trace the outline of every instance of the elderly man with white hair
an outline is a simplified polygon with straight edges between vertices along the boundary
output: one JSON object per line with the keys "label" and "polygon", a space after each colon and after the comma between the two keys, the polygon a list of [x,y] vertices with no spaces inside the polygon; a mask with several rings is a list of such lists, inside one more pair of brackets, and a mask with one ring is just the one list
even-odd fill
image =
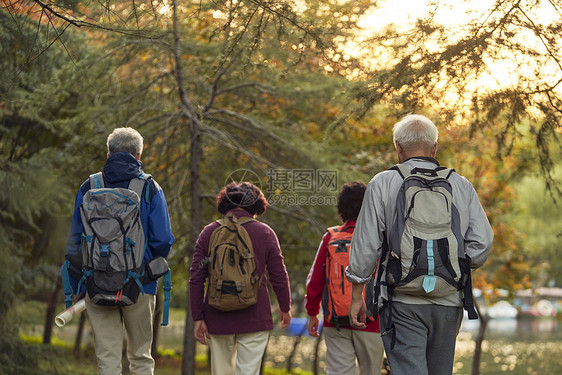
{"label": "elderly man with white hair", "polygon": [[[381,276],[378,284],[380,325],[385,349],[393,375],[451,375],[453,366],[456,338],[463,316],[463,305],[467,308],[464,289],[453,287],[451,292],[439,294],[430,292],[443,285],[436,284],[434,274],[442,270],[433,269],[433,262],[443,261],[443,243],[430,239],[422,250],[414,240],[414,250],[426,257],[419,260],[432,265],[426,275],[418,277],[420,281],[427,277],[423,284],[428,294],[410,292],[393,285],[393,278],[387,278],[394,271],[388,267],[390,258],[400,255],[402,243],[394,241],[391,235],[399,209],[409,211],[396,203],[404,179],[403,172],[407,175],[419,171],[431,175],[442,168],[436,159],[438,131],[433,122],[422,115],[411,114],[406,116],[394,126],[393,139],[400,165],[375,175],[368,185],[357,222],[352,242],[349,266],[345,275],[353,284],[353,295],[349,315],[352,325],[358,328],[365,327],[366,308],[362,294],[364,285],[372,276],[377,264],[381,264],[377,272]],[[453,170],[448,170],[445,178],[448,182],[455,219],[457,239],[453,239],[453,246],[458,246],[458,254],[466,263],[467,273],[483,265],[487,258],[493,242],[493,231],[471,183]],[[426,216],[431,220],[433,213],[429,204]],[[402,267],[402,273],[408,272],[407,268]]]}
{"label": "elderly man with white hair", "polygon": [[[83,251],[85,247],[94,248],[92,239],[88,240],[84,230],[85,225],[89,225],[92,220],[82,222],[81,207],[87,193],[92,189],[104,187],[108,190],[116,188],[132,189],[132,181],[146,178],[140,197],[140,221],[144,238],[143,256],[145,263],[160,257],[167,258],[175,239],[171,227],[168,208],[163,190],[151,176],[145,174],[141,160],[144,144],[142,135],[135,129],[128,127],[121,127],[113,130],[107,137],[107,158],[102,173],[93,174],[83,182],[76,194],[74,212],[66,246],[67,251],[65,256],[68,269],[67,278],[73,293],[79,299],[85,296],[85,302],[94,337],[94,346],[100,375],[114,375],[122,373],[123,335],[127,336],[127,355],[130,373],[148,375],[154,374],[155,362],[151,354],[153,323],[156,301],[157,281],[151,279],[145,280],[137,279],[138,288],[129,288],[134,296],[139,295],[133,304],[121,304],[122,299],[128,295],[126,288],[114,290],[118,297],[112,303],[105,300],[95,299],[94,287],[86,288],[86,283],[78,280],[85,280],[86,274],[81,272],[86,265],[83,261]],[[126,249],[100,254],[97,258],[113,259],[112,264],[118,264],[120,259],[126,263],[124,254],[134,252],[130,248],[136,244],[131,240]],[[123,226],[123,220],[117,214],[112,221],[99,214],[95,221],[118,222]],[[127,275],[127,280],[134,280],[130,271]],[[123,238],[127,232],[122,228]]]}

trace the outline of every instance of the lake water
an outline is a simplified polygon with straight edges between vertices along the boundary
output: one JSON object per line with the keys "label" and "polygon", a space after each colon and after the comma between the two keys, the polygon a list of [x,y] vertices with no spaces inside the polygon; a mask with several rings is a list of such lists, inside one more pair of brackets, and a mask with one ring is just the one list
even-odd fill
{"label": "lake water", "polygon": [[[480,369],[482,375],[512,374],[519,375],[562,375],[562,334],[561,323],[553,319],[521,320],[505,320],[491,320],[488,327],[482,347],[483,351]],[[472,370],[472,363],[475,344],[474,339],[479,327],[479,322],[467,321],[463,322],[457,341],[454,374],[463,375],[470,375]],[[266,365],[279,368],[286,368],[286,359],[295,343],[295,337],[284,335],[277,332],[271,337],[266,358]],[[300,368],[307,371],[312,371],[312,361],[314,354],[316,339],[303,337],[294,356],[293,368]],[[320,373],[324,374],[325,358],[325,346],[322,341],[319,350],[320,359],[319,366]]]}
{"label": "lake water", "polygon": [[[489,324],[482,347],[483,349],[481,368],[481,375],[509,374],[524,375],[557,375],[562,374],[562,331],[560,322],[555,319],[535,319],[531,320],[521,319],[492,319]],[[455,369],[454,374],[471,374],[474,345],[473,339],[477,332],[479,325],[478,321],[464,321],[457,342]]]}

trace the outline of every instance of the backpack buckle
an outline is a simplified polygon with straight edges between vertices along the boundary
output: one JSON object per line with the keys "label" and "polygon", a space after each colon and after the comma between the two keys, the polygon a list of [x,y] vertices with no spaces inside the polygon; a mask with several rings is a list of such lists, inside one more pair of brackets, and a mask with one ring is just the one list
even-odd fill
{"label": "backpack buckle", "polygon": [[109,254],[109,244],[101,244],[100,249],[100,255],[103,257],[107,257]]}

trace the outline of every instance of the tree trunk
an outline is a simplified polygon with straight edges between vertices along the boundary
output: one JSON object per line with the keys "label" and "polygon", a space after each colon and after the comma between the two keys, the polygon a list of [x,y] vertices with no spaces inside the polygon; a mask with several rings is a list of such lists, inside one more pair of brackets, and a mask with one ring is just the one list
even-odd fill
{"label": "tree trunk", "polygon": [[297,349],[301,341],[306,329],[307,329],[305,324],[303,328],[299,334],[295,338],[295,340],[293,348],[287,360],[287,371],[290,375],[292,372],[292,365],[293,359],[297,351]]}
{"label": "tree trunk", "polygon": [[187,289],[187,298],[186,313],[184,335],[183,347],[182,368],[182,375],[191,375],[195,374],[195,362],[196,344],[194,336],[194,323],[191,316],[191,311],[189,299],[190,297],[189,286]]}
{"label": "tree trunk", "polygon": [[477,335],[475,339],[475,348],[472,367],[472,375],[480,375],[480,367],[482,351],[482,345],[489,320],[488,314],[482,314],[482,313],[476,300],[474,300],[474,304],[480,319],[480,324],[479,329]]}
{"label": "tree trunk", "polygon": [[45,320],[44,332],[43,337],[43,344],[50,344],[52,335],[54,319],[55,319],[57,311],[56,312],[57,304],[57,298],[59,294],[62,287],[62,280],[59,276],[55,279],[57,279],[54,290],[51,294],[48,300],[47,305]]}
{"label": "tree trunk", "polygon": [[324,329],[321,329],[315,345],[314,357],[313,364],[313,373],[314,375],[318,375],[319,353],[319,348],[322,340],[323,330]]}
{"label": "tree trunk", "polygon": [[162,296],[159,288],[156,295],[156,301],[155,310],[153,318],[153,338],[151,350],[151,355],[154,359],[158,357],[158,342],[160,329],[160,325],[162,317],[163,309]]}
{"label": "tree trunk", "polygon": [[79,359],[80,358],[81,350],[81,345],[86,318],[86,313],[83,311],[84,312],[80,313],[80,317],[76,334],[75,338],[74,349],[74,355],[75,359]]}
{"label": "tree trunk", "polygon": [[[202,219],[201,200],[200,173],[200,164],[202,151],[200,140],[200,130],[196,121],[192,121],[190,147],[191,151],[190,166],[190,175],[191,179],[190,183],[191,209],[191,237],[187,251],[187,259],[191,260],[195,243],[195,240],[198,236],[201,226]],[[190,295],[189,286],[188,284],[187,293],[186,316],[184,336],[184,348],[182,370],[182,375],[189,375],[194,374],[195,368],[195,348],[196,342],[194,336],[194,323],[191,316]]]}
{"label": "tree trunk", "polygon": [[[195,241],[201,229],[202,218],[201,201],[200,163],[202,158],[201,135],[201,126],[196,110],[190,102],[184,83],[184,79],[181,60],[180,32],[179,34],[177,0],[173,0],[173,22],[174,44],[175,71],[180,100],[180,106],[185,119],[187,119],[190,126],[190,158],[189,162],[190,170],[190,217],[191,221],[190,234],[190,238],[186,253],[189,262],[192,258]],[[187,291],[187,298],[182,367],[182,375],[193,375],[195,372],[195,348],[196,342],[193,334],[194,326],[191,315],[189,285]]]}
{"label": "tree trunk", "polygon": [[289,356],[288,355],[287,364],[287,373],[290,374],[292,373],[292,364],[294,356],[296,352],[297,348],[301,341],[302,336],[298,335],[300,336],[295,337],[295,341],[293,347]]}

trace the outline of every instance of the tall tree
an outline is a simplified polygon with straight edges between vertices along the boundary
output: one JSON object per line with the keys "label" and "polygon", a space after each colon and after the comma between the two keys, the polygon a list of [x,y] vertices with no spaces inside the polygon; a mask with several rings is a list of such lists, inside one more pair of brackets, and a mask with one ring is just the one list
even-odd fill
{"label": "tall tree", "polygon": [[[48,296],[55,287],[55,273],[60,264],[57,256],[64,245],[60,240],[60,215],[65,206],[64,197],[67,190],[62,182],[65,178],[60,169],[61,159],[58,155],[58,145],[68,141],[68,126],[64,126],[63,114],[68,108],[65,104],[68,98],[62,90],[57,97],[43,95],[48,81],[55,86],[61,82],[56,75],[60,72],[60,51],[55,49],[41,53],[39,45],[46,42],[42,37],[46,28],[26,18],[0,10],[0,30],[3,36],[0,45],[3,57],[0,62],[0,180],[4,187],[0,193],[0,233],[2,240],[2,268],[7,271],[2,273],[0,326],[3,333],[0,344],[3,354],[0,373],[36,373],[37,358],[34,352],[23,345],[17,335],[18,328],[13,309],[18,300],[14,295]],[[50,339],[46,328],[45,341]],[[54,118],[62,120],[58,123]]]}
{"label": "tall tree", "polygon": [[[230,2],[219,8],[199,9],[199,11],[213,11],[218,25],[206,30],[210,33],[208,44],[217,46],[214,64],[209,71],[211,79],[202,80],[208,91],[201,93],[197,88],[197,81],[188,93],[184,77],[182,53],[187,43],[181,38],[178,14],[182,9],[177,2],[173,2],[173,21],[175,73],[180,102],[180,109],[190,127],[190,177],[191,228],[187,256],[190,260],[195,239],[201,228],[201,191],[200,170],[203,153],[200,135],[210,136],[223,147],[227,147],[263,166],[274,167],[273,158],[267,155],[267,149],[274,149],[278,162],[284,159],[284,149],[292,153],[289,159],[294,163],[301,159],[306,160],[304,153],[280,137],[263,120],[260,105],[241,101],[244,97],[269,96],[276,87],[263,80],[268,75],[268,70],[280,72],[288,69],[287,65],[298,63],[304,54],[300,49],[310,42],[322,44],[327,42],[315,35],[320,29],[299,20],[296,12],[286,4],[251,1],[247,2]],[[183,373],[193,373],[195,347],[193,337],[193,328],[188,308],[185,327]],[[252,138],[259,137],[258,153],[248,146],[256,141],[236,141],[242,131]],[[278,45],[283,52],[271,53],[270,42]],[[300,43],[291,45],[297,52],[295,61],[289,46],[293,39]],[[291,30],[294,36],[287,36],[287,29]],[[280,62],[281,55],[286,58],[284,63]],[[198,22],[203,21],[204,17],[198,17]],[[269,58],[278,60],[269,63]]]}

